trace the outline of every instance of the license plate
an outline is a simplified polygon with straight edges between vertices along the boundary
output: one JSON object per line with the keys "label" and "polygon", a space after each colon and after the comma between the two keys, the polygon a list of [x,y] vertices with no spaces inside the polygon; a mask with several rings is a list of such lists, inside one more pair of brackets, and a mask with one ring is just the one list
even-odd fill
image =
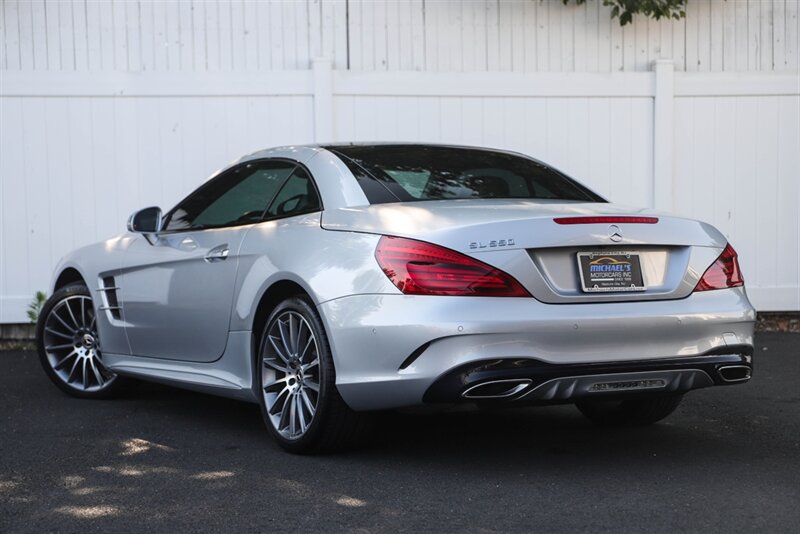
{"label": "license plate", "polygon": [[582,281],[582,288],[584,292],[619,292],[642,291],[646,289],[643,280],[639,257],[638,253],[621,251],[612,252],[582,252],[577,255],[579,269]]}

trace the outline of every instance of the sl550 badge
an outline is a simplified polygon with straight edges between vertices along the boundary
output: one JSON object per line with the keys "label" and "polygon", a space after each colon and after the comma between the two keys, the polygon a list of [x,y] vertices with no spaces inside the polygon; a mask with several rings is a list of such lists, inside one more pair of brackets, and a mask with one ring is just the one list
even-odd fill
{"label": "sl550 badge", "polygon": [[498,240],[492,240],[484,242],[482,241],[474,241],[469,243],[469,249],[476,249],[493,248],[511,246],[515,245],[515,239],[500,239]]}

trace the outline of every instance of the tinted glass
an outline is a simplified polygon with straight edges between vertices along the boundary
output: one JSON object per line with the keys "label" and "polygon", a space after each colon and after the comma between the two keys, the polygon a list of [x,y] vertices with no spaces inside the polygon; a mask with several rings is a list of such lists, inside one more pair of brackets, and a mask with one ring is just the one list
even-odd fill
{"label": "tinted glass", "polygon": [[158,230],[159,219],[161,215],[161,210],[155,206],[138,211],[134,216],[133,223],[133,229],[136,231],[147,231],[152,232]]}
{"label": "tinted glass", "polygon": [[267,212],[267,218],[283,217],[318,211],[321,209],[319,198],[310,177],[301,167],[297,167],[276,196],[272,202]]}
{"label": "tinted glass", "polygon": [[295,167],[294,163],[269,161],[244,164],[228,171],[204,185],[175,207],[168,216],[165,227],[166,231],[223,227],[257,222],[261,220],[268,205]]}
{"label": "tinted glass", "polygon": [[371,203],[471,198],[488,199],[498,198],[547,199],[592,202],[606,202],[601,197],[554,169],[538,161],[515,155],[478,149],[415,145],[384,145],[380,146],[345,146],[327,148],[339,156],[353,172]]}

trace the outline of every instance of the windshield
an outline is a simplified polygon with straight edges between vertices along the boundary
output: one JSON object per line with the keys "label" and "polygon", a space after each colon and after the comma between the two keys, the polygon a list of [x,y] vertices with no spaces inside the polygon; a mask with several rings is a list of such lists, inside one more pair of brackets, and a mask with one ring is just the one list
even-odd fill
{"label": "windshield", "polygon": [[390,202],[453,199],[539,199],[596,202],[606,202],[600,196],[554,169],[538,161],[517,155],[480,149],[417,145],[378,145],[374,146],[335,146],[326,148],[338,155],[355,175],[370,203],[377,204]]}

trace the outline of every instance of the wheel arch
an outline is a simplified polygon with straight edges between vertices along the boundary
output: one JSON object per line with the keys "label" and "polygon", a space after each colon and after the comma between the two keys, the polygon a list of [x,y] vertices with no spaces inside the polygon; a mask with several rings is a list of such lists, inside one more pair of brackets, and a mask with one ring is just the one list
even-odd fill
{"label": "wheel arch", "polygon": [[54,292],[68,285],[76,283],[82,283],[88,286],[84,277],[80,271],[74,267],[68,266],[60,271],[53,284],[53,292]]}
{"label": "wheel arch", "polygon": [[308,300],[310,304],[315,305],[314,300],[310,292],[299,283],[293,280],[287,278],[275,281],[262,293],[255,311],[253,315],[252,330],[252,348],[251,353],[254,366],[257,359],[261,333],[272,311],[284,300],[293,296],[299,296]]}

